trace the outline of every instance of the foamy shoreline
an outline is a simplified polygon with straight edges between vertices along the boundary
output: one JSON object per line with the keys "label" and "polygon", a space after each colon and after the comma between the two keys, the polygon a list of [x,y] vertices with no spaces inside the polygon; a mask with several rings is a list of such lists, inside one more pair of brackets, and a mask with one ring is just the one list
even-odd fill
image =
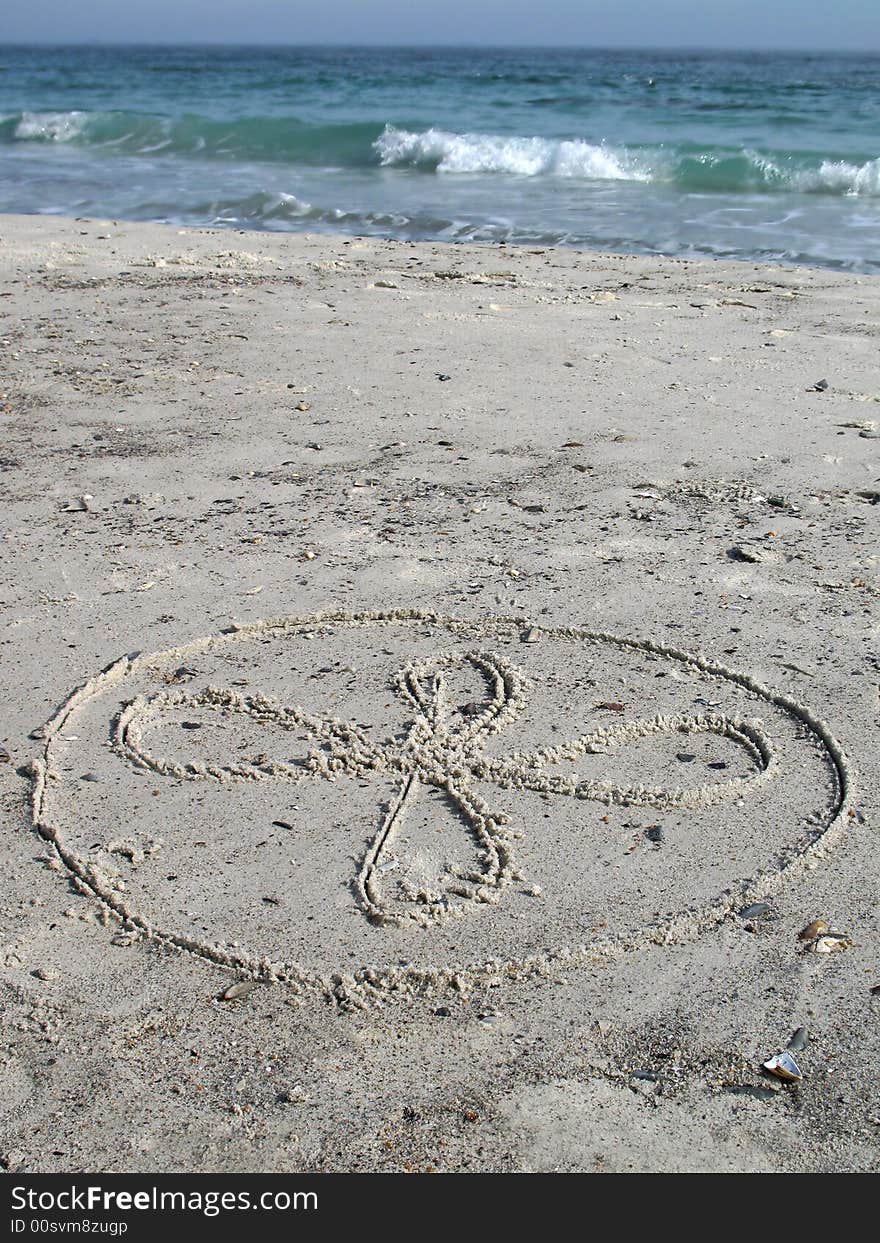
{"label": "foamy shoreline", "polygon": [[[876,344],[880,280],[801,268],[619,256],[540,248],[460,246],[0,215],[0,479],[4,632],[0,783],[8,876],[0,980],[11,1036],[1,1071],[4,1163],[9,1170],[590,1169],[694,1169],[755,1170],[876,1169],[875,1135],[863,1084],[880,1059],[870,991],[878,946],[877,777],[869,743],[876,710],[878,423]],[[470,643],[492,644],[526,674],[534,727],[506,725],[497,745],[525,751],[598,728],[642,738],[634,780],[666,788],[727,780],[695,735],[664,751],[635,726],[659,713],[690,712],[730,775],[737,799],[653,802],[562,805],[563,782],[520,790],[527,763],[479,795],[511,815],[521,880],[510,866],[501,897],[434,928],[369,925],[354,883],[385,795],[369,745],[412,699],[376,688],[417,656],[425,687],[437,656],[458,641],[421,615],[461,618]],[[313,707],[328,687],[325,712],[368,724],[335,758],[340,777],[292,790],[258,779],[245,794],[190,782],[180,761],[138,777],[113,757],[108,706],[98,696],[60,737],[49,807],[64,848],[84,861],[85,892],[32,822],[27,771],[43,744],[29,737],[68,695],[124,654],[172,650],[196,672],[145,659],[131,696],[172,688],[188,725],[170,741],[196,755],[205,729],[186,678]],[[242,971],[262,953],[344,982],[366,961],[407,978],[479,961],[492,967],[437,994],[414,988],[326,991],[333,1005],[268,980],[230,1004],[215,1000],[232,978],[198,948],[223,938]],[[454,832],[424,791],[389,855],[367,854],[369,900],[436,848],[456,850],[485,813],[478,801]],[[529,975],[507,969],[547,946],[615,943],[662,914],[679,918],[677,937],[649,936],[624,951],[555,957]],[[800,1024],[810,1028],[802,1084],[760,1101],[761,1066]],[[754,873],[771,875],[765,913],[742,919],[732,898],[718,920],[684,917]],[[295,646],[211,644],[206,637],[296,614]],[[415,625],[333,634],[315,614],[415,613]],[[258,698],[222,743],[239,762],[265,746]],[[850,934],[846,952],[815,955],[797,933],[817,917]],[[568,630],[647,641],[638,660],[624,647],[564,647]],[[843,773],[850,782],[833,837],[791,868],[782,865],[833,821]],[[198,952],[183,954],[107,908],[190,938]],[[723,731],[714,712],[762,718],[761,732]],[[767,782],[737,787],[757,761]],[[597,780],[613,761],[598,747]]]}

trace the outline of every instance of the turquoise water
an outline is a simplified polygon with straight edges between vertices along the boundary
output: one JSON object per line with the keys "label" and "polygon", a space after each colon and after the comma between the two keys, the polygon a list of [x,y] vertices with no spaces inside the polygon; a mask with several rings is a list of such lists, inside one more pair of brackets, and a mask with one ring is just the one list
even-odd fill
{"label": "turquoise water", "polygon": [[774,260],[880,273],[880,56],[509,50],[170,48],[0,48],[0,211],[95,216],[238,227],[376,234],[408,239],[552,244],[635,252]]}

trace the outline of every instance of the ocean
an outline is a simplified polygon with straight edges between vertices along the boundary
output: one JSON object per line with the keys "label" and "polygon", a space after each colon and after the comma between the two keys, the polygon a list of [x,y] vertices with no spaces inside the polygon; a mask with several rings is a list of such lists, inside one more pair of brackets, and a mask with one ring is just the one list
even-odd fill
{"label": "ocean", "polygon": [[692,257],[727,257],[880,273],[880,56],[645,51],[172,47],[0,48],[0,211],[102,217],[243,228],[378,235],[406,239],[546,245]]}

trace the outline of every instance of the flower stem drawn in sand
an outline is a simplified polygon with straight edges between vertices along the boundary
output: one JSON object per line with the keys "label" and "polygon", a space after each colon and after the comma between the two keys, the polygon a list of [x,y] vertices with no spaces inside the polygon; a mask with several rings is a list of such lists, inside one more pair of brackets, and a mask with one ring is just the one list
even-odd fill
{"label": "flower stem drawn in sand", "polygon": [[[493,652],[445,653],[407,665],[395,676],[396,689],[414,711],[414,718],[403,740],[376,745],[358,725],[310,715],[299,707],[286,707],[260,695],[246,696],[212,686],[194,694],[179,689],[133,700],[118,717],[114,737],[116,750],[132,764],[175,779],[236,782],[272,779],[297,783],[316,776],[334,781],[339,775],[363,779],[382,773],[401,777],[399,792],[363,858],[354,887],[364,911],[377,923],[430,925],[464,913],[474,903],[497,903],[510,882],[525,879],[516,864],[508,814],[492,809],[472,787],[473,778],[503,788],[535,791],[550,797],[573,797],[606,803],[672,809],[703,809],[769,778],[777,762],[770,741],[757,726],[719,714],[708,716],[677,715],[642,719],[585,734],[559,746],[495,758],[484,754],[484,741],[520,717],[527,705],[528,678],[515,665]],[[624,786],[546,770],[551,766],[657,735],[707,733],[723,736],[742,746],[757,767],[753,776],[683,790]],[[298,764],[273,762],[226,764],[183,762],[153,755],[144,744],[145,728],[159,723],[170,711],[209,709],[244,715],[263,724],[307,733],[322,744]],[[448,868],[444,890],[410,886],[408,910],[394,910],[382,893],[383,861],[421,787],[432,787],[442,792],[463,819],[479,849],[479,869]],[[456,713],[447,695],[446,671],[467,664],[482,673],[492,697],[467,718]]]}

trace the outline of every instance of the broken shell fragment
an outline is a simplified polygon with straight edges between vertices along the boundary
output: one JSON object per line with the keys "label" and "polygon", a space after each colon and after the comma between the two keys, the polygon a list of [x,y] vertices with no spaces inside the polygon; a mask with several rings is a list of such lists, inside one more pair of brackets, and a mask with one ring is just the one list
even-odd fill
{"label": "broken shell fragment", "polygon": [[796,1053],[803,1051],[807,1044],[808,1040],[808,1030],[804,1027],[800,1025],[793,1033],[788,1042],[786,1047],[789,1052]]}
{"label": "broken shell fragment", "polygon": [[797,938],[803,941],[813,941],[828,930],[828,925],[823,919],[816,919],[802,929]]}
{"label": "broken shell fragment", "polygon": [[762,1064],[764,1069],[776,1077],[788,1082],[800,1081],[804,1076],[796,1060],[791,1052],[786,1050],[772,1057]]}
{"label": "broken shell fragment", "polygon": [[769,903],[763,902],[757,902],[742,908],[739,912],[740,918],[748,920],[758,918],[766,914],[770,909]]}
{"label": "broken shell fragment", "polygon": [[850,939],[843,934],[829,933],[818,938],[813,945],[812,948],[815,953],[829,954],[843,951],[849,947],[852,943]]}
{"label": "broken shell fragment", "polygon": [[254,990],[259,987],[258,982],[251,980],[241,980],[231,985],[218,996],[217,1000],[225,1002],[240,1000],[244,999]]}

